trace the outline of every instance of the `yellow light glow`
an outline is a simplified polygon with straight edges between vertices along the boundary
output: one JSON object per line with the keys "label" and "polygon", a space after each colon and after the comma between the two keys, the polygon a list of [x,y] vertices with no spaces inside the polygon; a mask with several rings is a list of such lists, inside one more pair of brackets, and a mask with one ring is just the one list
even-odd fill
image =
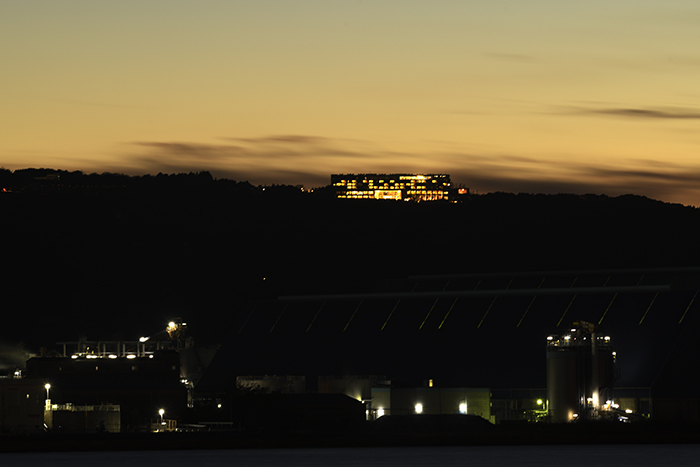
{"label": "yellow light glow", "polygon": [[459,412],[462,414],[466,414],[467,412],[467,404],[463,402],[459,404]]}
{"label": "yellow light glow", "polygon": [[423,405],[421,403],[417,403],[415,406],[415,413],[420,414],[423,412]]}

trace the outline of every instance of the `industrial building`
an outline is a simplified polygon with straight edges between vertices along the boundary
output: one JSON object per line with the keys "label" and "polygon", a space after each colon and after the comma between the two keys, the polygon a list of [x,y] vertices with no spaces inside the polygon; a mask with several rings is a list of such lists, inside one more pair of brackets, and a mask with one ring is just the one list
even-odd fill
{"label": "industrial building", "polygon": [[78,406],[71,404],[52,404],[47,400],[44,415],[44,423],[47,430],[70,433],[79,433],[106,432],[117,433],[121,431],[121,414],[119,405],[107,404]]}
{"label": "industrial building", "polygon": [[452,186],[449,175],[445,174],[333,174],[331,178],[331,184],[338,198],[399,200],[410,201],[447,201],[451,199]]}
{"label": "industrial building", "polygon": [[537,422],[567,423],[603,419],[631,422],[644,419],[700,422],[700,374],[692,370],[700,356],[694,337],[700,332],[700,268],[652,268],[644,269],[555,271],[417,276],[378,281],[371,289],[329,294],[289,295],[250,303],[231,323],[230,334],[209,363],[187,343],[182,322],[171,323],[161,334],[128,342],[59,342],[58,352],[28,360],[25,373],[0,380],[0,431],[19,432],[46,428],[94,431],[133,430],[143,427],[173,429],[187,418],[197,426],[259,429],[263,426],[295,428],[355,426],[361,420],[410,415],[442,416],[463,414],[477,416],[492,423]]}
{"label": "industrial building", "polygon": [[254,303],[238,318],[197,390],[215,394],[240,375],[258,375],[291,381],[288,391],[340,392],[364,402],[368,418],[398,413],[476,413],[493,422],[530,421],[570,422],[581,419],[610,417],[620,420],[640,418],[680,421],[700,421],[700,376],[690,371],[700,352],[691,342],[699,327],[698,268],[552,271],[418,276],[377,282],[372,290],[300,296],[291,295]]}
{"label": "industrial building", "polygon": [[43,356],[30,358],[24,371],[11,377],[0,378],[0,433],[18,433],[49,430],[63,432],[94,432],[131,431],[143,429],[157,423],[183,418],[188,405],[192,384],[183,375],[180,350],[185,357],[189,355],[184,343],[184,325],[180,322],[171,322],[165,330],[153,336],[133,341],[91,341],[84,339],[72,342],[59,342],[57,347],[63,351],[52,351]]}

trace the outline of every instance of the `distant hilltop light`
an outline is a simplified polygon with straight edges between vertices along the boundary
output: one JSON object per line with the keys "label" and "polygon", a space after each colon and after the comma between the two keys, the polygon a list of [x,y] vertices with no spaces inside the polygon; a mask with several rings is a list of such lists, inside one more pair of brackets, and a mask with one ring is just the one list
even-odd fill
{"label": "distant hilltop light", "polygon": [[452,199],[452,185],[449,174],[333,174],[331,178],[331,184],[335,190],[337,198],[372,199],[383,199],[411,201],[448,201]]}

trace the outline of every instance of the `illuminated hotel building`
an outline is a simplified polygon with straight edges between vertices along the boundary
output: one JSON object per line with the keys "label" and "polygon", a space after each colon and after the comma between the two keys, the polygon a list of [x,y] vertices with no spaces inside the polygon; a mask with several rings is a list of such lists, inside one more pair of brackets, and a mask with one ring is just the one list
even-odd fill
{"label": "illuminated hotel building", "polygon": [[449,200],[451,187],[450,175],[444,174],[338,174],[331,176],[331,185],[335,188],[337,198],[389,199],[411,201],[426,201]]}

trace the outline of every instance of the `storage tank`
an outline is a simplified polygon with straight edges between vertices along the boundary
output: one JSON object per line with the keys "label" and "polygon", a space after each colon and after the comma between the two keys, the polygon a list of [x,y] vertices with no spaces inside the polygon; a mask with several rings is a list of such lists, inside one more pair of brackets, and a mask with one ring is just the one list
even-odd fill
{"label": "storage tank", "polygon": [[547,386],[548,408],[550,419],[554,423],[569,422],[579,419],[597,419],[601,401],[612,400],[612,389],[614,382],[614,354],[610,337],[600,333],[593,324],[582,322],[575,322],[573,327],[565,335],[548,335],[546,348],[547,370]]}

